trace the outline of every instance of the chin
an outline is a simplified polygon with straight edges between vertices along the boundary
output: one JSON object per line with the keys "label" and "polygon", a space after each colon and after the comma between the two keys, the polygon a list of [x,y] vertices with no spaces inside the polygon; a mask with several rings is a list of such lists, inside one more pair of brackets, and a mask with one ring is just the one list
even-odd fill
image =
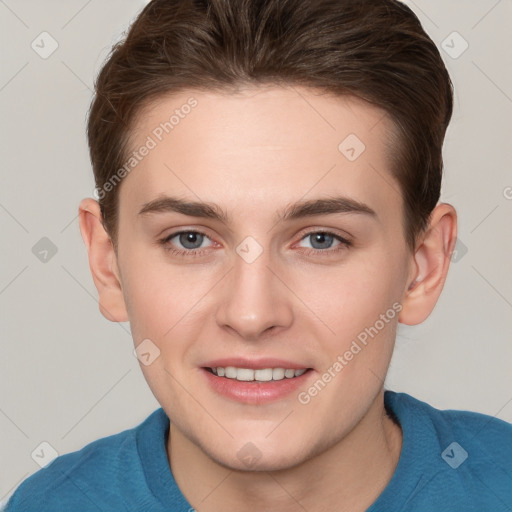
{"label": "chin", "polygon": [[203,449],[207,455],[217,463],[231,470],[246,472],[255,472],[287,470],[299,465],[307,460],[307,454],[303,453],[298,453],[296,447],[291,446],[286,449],[267,446],[260,449],[257,443],[253,443],[249,441],[245,443],[233,453],[233,451],[224,446],[224,451]]}

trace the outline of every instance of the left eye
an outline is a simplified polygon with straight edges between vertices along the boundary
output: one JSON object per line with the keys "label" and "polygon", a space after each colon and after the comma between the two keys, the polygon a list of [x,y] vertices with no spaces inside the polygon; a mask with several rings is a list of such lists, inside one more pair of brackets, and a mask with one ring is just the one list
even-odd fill
{"label": "left eye", "polygon": [[319,250],[326,249],[333,247],[332,243],[337,242],[336,246],[340,244],[344,241],[341,238],[331,233],[323,232],[314,232],[306,235],[301,241],[310,239],[310,246],[301,246]]}
{"label": "left eye", "polygon": [[[202,246],[204,241],[210,239],[204,234],[199,232],[193,231],[185,231],[176,233],[168,237],[165,241],[170,243],[176,238],[182,248],[192,250],[202,248],[208,246]],[[174,241],[173,244],[177,244]]]}

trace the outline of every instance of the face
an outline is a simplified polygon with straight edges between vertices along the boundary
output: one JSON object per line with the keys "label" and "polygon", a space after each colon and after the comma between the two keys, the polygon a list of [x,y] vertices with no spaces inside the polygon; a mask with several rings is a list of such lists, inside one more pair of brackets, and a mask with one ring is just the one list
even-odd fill
{"label": "face", "polygon": [[[322,95],[310,89],[273,87],[248,89],[236,95],[190,92],[159,100],[139,118],[132,140],[134,152],[149,142],[151,148],[119,186],[118,270],[136,347],[144,341],[147,362],[141,366],[149,386],[177,429],[218,463],[244,470],[252,457],[262,469],[279,469],[295,465],[325,450],[346,436],[368,411],[382,387],[392,353],[402,297],[406,289],[410,259],[402,227],[402,200],[390,172],[386,136],[393,127],[382,111],[359,100]],[[161,126],[177,110],[172,129]]]}

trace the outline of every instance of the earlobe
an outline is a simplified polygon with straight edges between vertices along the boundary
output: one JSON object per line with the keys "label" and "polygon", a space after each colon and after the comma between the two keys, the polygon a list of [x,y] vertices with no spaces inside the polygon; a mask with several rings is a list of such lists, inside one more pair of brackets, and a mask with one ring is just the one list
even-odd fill
{"label": "earlobe", "polygon": [[455,209],[447,203],[439,203],[432,212],[429,225],[413,257],[413,278],[405,292],[402,302],[402,310],[399,316],[399,322],[408,325],[416,325],[426,320],[431,313],[442,291],[447,275],[453,250],[456,242],[457,228],[457,218]]}
{"label": "earlobe", "polygon": [[99,310],[109,320],[115,322],[122,322],[129,321],[121,286],[120,274],[117,264],[117,258],[110,238],[103,226],[99,203],[91,198],[85,198],[79,203],[79,219],[81,235],[88,252],[89,265],[93,279],[99,295]]}

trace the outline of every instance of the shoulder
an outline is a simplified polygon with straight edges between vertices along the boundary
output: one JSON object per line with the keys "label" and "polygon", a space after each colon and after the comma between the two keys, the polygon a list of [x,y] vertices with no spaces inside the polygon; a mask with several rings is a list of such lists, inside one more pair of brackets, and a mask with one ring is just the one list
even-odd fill
{"label": "shoulder", "polygon": [[512,467],[512,424],[492,416],[472,411],[451,409],[441,410],[434,407],[405,393],[398,393],[387,391],[388,399],[393,409],[400,417],[406,411],[424,424],[425,428],[433,432],[438,439],[446,441],[451,438],[455,441],[465,441],[468,447],[481,449],[492,453]]}
{"label": "shoulder", "polygon": [[59,456],[47,466],[39,470],[21,483],[6,505],[5,512],[44,511],[51,511],[69,510],[71,506],[86,510],[106,510],[104,506],[121,507],[125,505],[122,489],[139,485],[144,479],[143,469],[140,463],[137,445],[140,434],[145,430],[161,427],[165,414],[160,408],[151,414],[144,422],[133,428],[96,440],[77,451]]}
{"label": "shoulder", "polygon": [[411,496],[412,503],[444,505],[446,510],[456,510],[457,506],[466,510],[486,510],[497,509],[505,503],[512,504],[512,424],[492,416],[475,412],[454,409],[440,410],[407,394],[385,391],[385,402],[398,417],[404,432],[404,459],[402,478],[409,478],[413,473],[419,484]]}
{"label": "shoulder", "polygon": [[386,400],[398,417],[407,417],[410,423],[422,428],[426,436],[428,432],[430,440],[437,439],[443,449],[453,441],[465,448],[469,456],[469,449],[476,455],[486,453],[496,461],[501,461],[505,467],[512,471],[512,424],[492,416],[472,411],[451,409],[443,410],[437,409],[432,406],[405,393],[398,393],[386,391]]}

